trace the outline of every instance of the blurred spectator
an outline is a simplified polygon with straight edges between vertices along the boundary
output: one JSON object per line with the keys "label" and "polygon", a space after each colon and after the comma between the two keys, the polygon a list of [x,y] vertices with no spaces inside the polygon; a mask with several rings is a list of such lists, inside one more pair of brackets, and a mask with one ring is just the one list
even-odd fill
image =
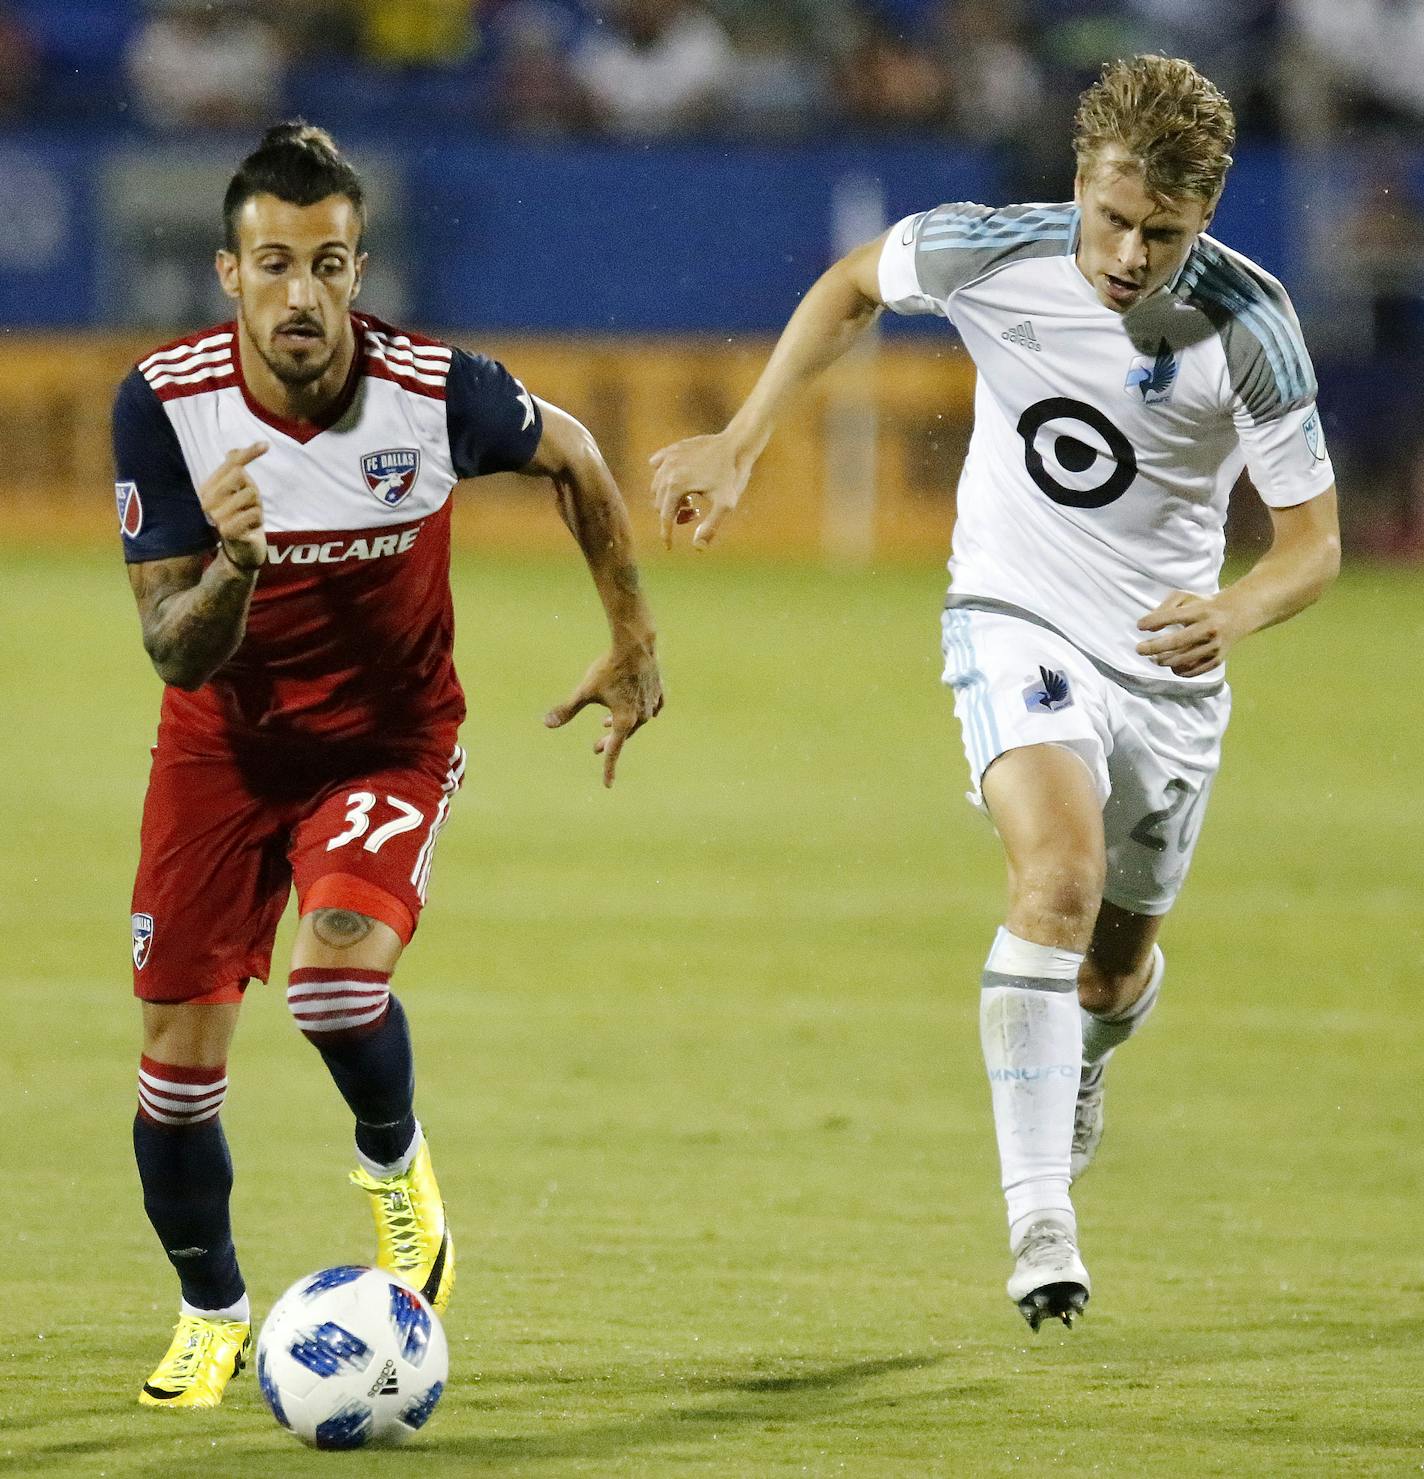
{"label": "blurred spectator", "polygon": [[301,62],[355,60],[360,54],[363,43],[363,13],[358,0],[304,0],[298,5],[280,5],[274,0],[267,0],[265,16],[279,27],[285,40],[290,61],[300,57]]}
{"label": "blurred spectator", "polygon": [[865,23],[859,38],[838,67],[837,89],[842,108],[852,126],[874,132],[944,132],[954,119],[953,89],[949,71],[932,50],[913,41],[874,16]]}
{"label": "blurred spectator", "polygon": [[200,0],[154,0],[149,17],[133,34],[125,61],[139,115],[152,127],[169,132],[188,128],[253,127],[269,122],[280,105],[286,52],[278,32],[251,5],[236,2],[217,7]]}
{"label": "blurred spectator", "polygon": [[1424,4],[1419,0],[1286,0],[1294,35],[1307,45],[1316,67],[1315,85],[1323,82],[1329,91],[1329,115],[1319,123],[1396,130],[1424,136]]}
{"label": "blurred spectator", "polygon": [[754,138],[784,138],[805,135],[823,121],[831,97],[829,66],[816,53],[810,38],[787,8],[746,6],[729,21],[737,59],[727,93],[728,130]]}
{"label": "blurred spectator", "polygon": [[588,97],[573,75],[570,58],[579,26],[577,14],[555,0],[513,0],[495,10],[488,22],[489,41],[495,57],[490,85],[492,114],[497,123],[517,133],[560,135],[586,130],[593,122]]}
{"label": "blurred spectator", "polygon": [[476,41],[474,14],[479,0],[354,0],[364,57],[378,65],[455,67],[472,55]]}
{"label": "blurred spectator", "polygon": [[953,84],[957,131],[975,141],[1027,139],[1037,131],[1043,75],[1031,48],[1031,34],[1022,0],[940,0],[932,33]]}
{"label": "blurred spectator", "polygon": [[573,56],[573,72],[585,89],[596,123],[614,133],[652,135],[703,128],[724,110],[736,67],[736,56],[726,31],[713,15],[690,0],[606,0],[595,28],[582,39]]}
{"label": "blurred spectator", "polygon": [[1424,425],[1421,421],[1421,377],[1418,370],[1419,345],[1424,339],[1424,202],[1411,187],[1409,161],[1400,150],[1385,145],[1357,154],[1361,187],[1349,220],[1349,235],[1342,244],[1350,292],[1338,301],[1339,307],[1362,318],[1368,334],[1367,357],[1358,362],[1354,373],[1356,450],[1366,482],[1361,492],[1378,507],[1364,543],[1378,553],[1424,557]]}
{"label": "blurred spectator", "polygon": [[1241,133],[1275,133],[1278,84],[1276,64],[1280,51],[1276,32],[1280,0],[1126,0],[1122,8],[1135,21],[1137,49],[1190,58],[1231,100]]}
{"label": "blurred spectator", "polygon": [[20,119],[26,112],[35,94],[39,63],[38,48],[32,35],[19,16],[8,6],[0,6],[0,122]]}
{"label": "blurred spectator", "polygon": [[[800,51],[815,61],[828,62],[843,56],[855,39],[858,27],[867,8],[867,0],[778,0],[770,5],[764,0],[708,0],[715,12],[735,36],[748,26],[764,19],[783,25]],[[934,5],[939,0],[909,0],[913,5]]]}

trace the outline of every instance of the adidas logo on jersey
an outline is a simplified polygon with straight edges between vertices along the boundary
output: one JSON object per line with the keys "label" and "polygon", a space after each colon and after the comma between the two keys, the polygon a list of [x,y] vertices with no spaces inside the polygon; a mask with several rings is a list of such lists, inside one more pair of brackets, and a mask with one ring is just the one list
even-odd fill
{"label": "adidas logo on jersey", "polygon": [[1026,320],[1001,333],[1001,338],[1013,344],[1038,352],[1042,352],[1042,346],[1035,334],[1031,320]]}

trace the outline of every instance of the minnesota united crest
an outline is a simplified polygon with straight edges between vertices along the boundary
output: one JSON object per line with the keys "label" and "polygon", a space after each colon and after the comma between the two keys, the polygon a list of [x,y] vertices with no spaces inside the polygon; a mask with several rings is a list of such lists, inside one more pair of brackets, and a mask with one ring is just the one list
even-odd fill
{"label": "minnesota united crest", "polygon": [[1139,394],[1144,405],[1161,404],[1170,400],[1178,372],[1178,365],[1171,347],[1163,338],[1153,359],[1141,356],[1133,360],[1128,371],[1124,388],[1130,394]]}
{"label": "minnesota united crest", "polygon": [[364,455],[361,459],[361,468],[368,488],[386,507],[395,507],[405,499],[414,486],[419,474],[420,452],[414,448],[398,448],[384,450]]}
{"label": "minnesota united crest", "polygon": [[1022,690],[1026,709],[1030,712],[1057,712],[1074,704],[1069,681],[1064,673],[1039,666],[1039,681],[1032,681]]}

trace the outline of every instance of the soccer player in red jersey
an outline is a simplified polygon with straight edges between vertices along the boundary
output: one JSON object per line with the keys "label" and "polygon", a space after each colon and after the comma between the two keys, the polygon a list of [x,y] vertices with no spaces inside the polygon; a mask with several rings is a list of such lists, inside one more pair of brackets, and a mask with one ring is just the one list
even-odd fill
{"label": "soccer player in red jersey", "polygon": [[590,434],[570,416],[530,395],[500,364],[353,312],[364,264],[362,182],[325,132],[304,124],[275,126],[232,178],[224,203],[225,240],[215,266],[237,320],[185,337],[146,356],[120,385],[113,413],[118,513],[146,650],[166,685],[145,808],[133,908],[134,981],[145,1028],[134,1141],[146,1211],[181,1281],[182,1301],[175,1339],[139,1396],[146,1406],[214,1407],[250,1349],[250,1311],[228,1218],[232,1168],[220,1121],[228,1051],[247,981],[268,976],[275,929],[294,885],[301,917],[286,995],[297,1025],[316,1047],[356,1120],[357,1183],[371,1195],[381,1265],[403,1274],[443,1310],[454,1282],[454,1249],[414,1103],[413,1058],[406,1018],[389,982],[425,903],[435,843],[464,772],[457,730],[466,708],[453,665],[448,502],[457,479],[508,470],[552,479],[560,512],[582,550],[611,626],[611,648],[544,722],[557,728],[590,703],[609,709],[598,750],[609,785],[624,741],[662,707],[652,619],[640,590],[623,499]]}

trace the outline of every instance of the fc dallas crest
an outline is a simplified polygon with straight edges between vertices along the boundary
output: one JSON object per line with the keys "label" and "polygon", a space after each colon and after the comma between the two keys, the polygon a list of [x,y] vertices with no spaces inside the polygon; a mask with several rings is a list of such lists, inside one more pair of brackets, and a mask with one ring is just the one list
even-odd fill
{"label": "fc dallas crest", "polygon": [[154,934],[154,922],[150,913],[136,912],[131,915],[132,931],[132,951],[134,964],[137,969],[142,970],[148,959]]}
{"label": "fc dallas crest", "polygon": [[412,490],[419,474],[420,452],[414,448],[398,448],[384,450],[364,455],[361,460],[361,468],[368,488],[386,507],[394,507],[401,503]]}

